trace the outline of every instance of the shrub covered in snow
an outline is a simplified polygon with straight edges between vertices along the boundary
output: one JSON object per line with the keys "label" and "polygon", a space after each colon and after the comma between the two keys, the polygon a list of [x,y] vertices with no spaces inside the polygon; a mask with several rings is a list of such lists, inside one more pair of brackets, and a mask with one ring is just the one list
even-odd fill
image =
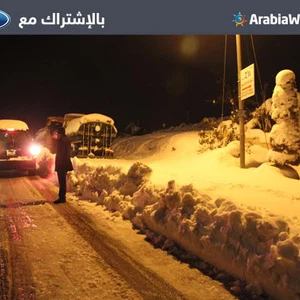
{"label": "shrub covered in snow", "polygon": [[252,117],[252,119],[246,124],[246,128],[251,129],[260,129],[264,131],[264,132],[268,132],[270,131],[272,127],[271,108],[272,102],[272,98],[268,98],[270,99],[265,100],[263,104],[257,108],[251,113]]}
{"label": "shrub covered in snow", "polygon": [[299,160],[300,131],[299,124],[299,109],[297,91],[295,88],[295,75],[293,71],[289,70],[281,70],[276,77],[276,85],[272,97],[272,104],[271,108],[272,118],[276,123],[272,128],[270,135],[270,139],[271,149],[268,157],[269,161],[279,165],[292,164],[297,164]]}
{"label": "shrub covered in snow", "polygon": [[229,119],[230,120],[223,121],[215,128],[211,131],[207,131],[201,130],[199,133],[199,143],[200,145],[199,152],[203,152],[207,150],[212,150],[218,148],[227,146],[230,142],[234,141],[239,139],[239,129],[238,125],[231,120]]}

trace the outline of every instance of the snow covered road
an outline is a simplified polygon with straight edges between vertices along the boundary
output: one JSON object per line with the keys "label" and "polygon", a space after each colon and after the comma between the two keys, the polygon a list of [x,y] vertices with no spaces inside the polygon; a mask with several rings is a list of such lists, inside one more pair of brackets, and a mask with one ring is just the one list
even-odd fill
{"label": "snow covered road", "polygon": [[[80,201],[69,198],[66,204],[56,205],[50,203],[56,198],[57,187],[54,181],[35,177],[22,177],[0,178],[0,228],[5,229],[0,231],[0,289],[1,299],[237,299],[229,293],[221,283],[202,274],[198,270],[190,268],[188,264],[182,264],[160,249],[156,249],[146,241],[144,236],[132,229],[131,223],[111,214],[101,206],[95,206],[87,201]],[[93,205],[93,211],[88,207]]]}

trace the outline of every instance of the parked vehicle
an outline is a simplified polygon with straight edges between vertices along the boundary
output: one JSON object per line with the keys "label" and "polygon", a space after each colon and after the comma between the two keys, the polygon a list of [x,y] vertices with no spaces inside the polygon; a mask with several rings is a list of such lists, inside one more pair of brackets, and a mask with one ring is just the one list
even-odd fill
{"label": "parked vehicle", "polygon": [[0,170],[15,170],[24,172],[25,171],[30,175],[35,174],[36,170],[36,157],[40,152],[40,148],[34,141],[32,134],[30,133],[28,125],[24,121],[11,119],[0,119]]}
{"label": "parked vehicle", "polygon": [[80,113],[69,113],[65,114],[63,119],[64,119],[63,123],[63,127],[65,127],[66,128],[69,122],[74,119],[77,118],[83,117],[86,114]]}
{"label": "parked vehicle", "polygon": [[36,137],[35,138],[37,142],[43,146],[48,148],[49,149],[51,153],[55,153],[55,146],[53,142],[52,135],[54,131],[55,130],[63,126],[64,121],[64,117],[60,116],[49,116],[46,121],[46,126],[42,128],[36,133]]}
{"label": "parked vehicle", "polygon": [[64,127],[65,125],[66,134],[69,138],[71,142],[72,148],[72,155],[79,157],[113,157],[113,151],[111,148],[112,143],[116,137],[117,133],[117,130],[114,124],[114,120],[107,116],[101,114],[95,113],[90,114],[86,114],[78,117],[75,117],[70,120],[70,116],[75,114],[66,114],[65,119]]}

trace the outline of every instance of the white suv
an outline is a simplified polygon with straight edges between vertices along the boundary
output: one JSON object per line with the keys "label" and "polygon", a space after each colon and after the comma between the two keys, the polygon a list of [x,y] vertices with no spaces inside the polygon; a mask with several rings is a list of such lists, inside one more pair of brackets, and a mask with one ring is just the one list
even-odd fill
{"label": "white suv", "polygon": [[40,147],[34,143],[34,140],[29,130],[28,125],[24,122],[20,120],[6,119],[0,119],[0,170],[17,170],[22,172],[25,171],[31,175],[35,174],[36,168],[36,158],[40,151]]}

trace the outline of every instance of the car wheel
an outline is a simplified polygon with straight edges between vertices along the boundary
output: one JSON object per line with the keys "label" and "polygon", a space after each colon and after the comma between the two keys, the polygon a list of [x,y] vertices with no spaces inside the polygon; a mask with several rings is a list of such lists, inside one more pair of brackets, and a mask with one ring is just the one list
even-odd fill
{"label": "car wheel", "polygon": [[35,176],[36,174],[36,170],[28,170],[28,176]]}

